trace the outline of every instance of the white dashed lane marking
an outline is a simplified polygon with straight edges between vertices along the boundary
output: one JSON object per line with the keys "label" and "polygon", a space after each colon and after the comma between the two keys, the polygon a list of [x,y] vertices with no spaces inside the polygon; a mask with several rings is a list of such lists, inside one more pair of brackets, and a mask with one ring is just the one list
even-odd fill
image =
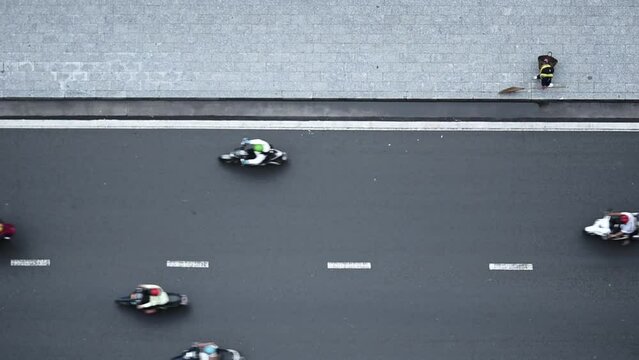
{"label": "white dashed lane marking", "polygon": [[50,259],[13,259],[9,262],[11,266],[20,266],[39,267],[43,267],[50,266]]}
{"label": "white dashed lane marking", "polygon": [[369,262],[328,262],[327,265],[327,269],[343,270],[344,269],[371,269],[371,263]]}
{"label": "white dashed lane marking", "polygon": [[207,261],[185,261],[169,260],[166,262],[166,266],[170,268],[172,267],[185,268],[209,268],[209,262]]}
{"label": "white dashed lane marking", "polygon": [[489,265],[489,269],[492,270],[501,270],[522,271],[532,271],[533,269],[533,264],[529,263],[490,263]]}

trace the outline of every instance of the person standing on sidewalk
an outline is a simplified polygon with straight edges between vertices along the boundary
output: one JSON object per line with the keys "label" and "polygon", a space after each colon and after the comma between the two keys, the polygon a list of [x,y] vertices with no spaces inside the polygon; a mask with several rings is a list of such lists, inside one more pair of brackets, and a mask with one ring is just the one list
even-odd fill
{"label": "person standing on sidewalk", "polygon": [[537,80],[541,80],[541,84],[543,88],[549,87],[553,87],[552,81],[554,72],[554,68],[549,62],[549,58],[544,58],[539,67],[539,74],[532,79]]}

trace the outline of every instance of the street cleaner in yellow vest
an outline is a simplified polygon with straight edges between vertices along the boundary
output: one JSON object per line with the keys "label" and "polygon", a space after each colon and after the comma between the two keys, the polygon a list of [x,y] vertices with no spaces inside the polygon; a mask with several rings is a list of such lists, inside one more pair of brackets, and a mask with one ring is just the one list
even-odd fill
{"label": "street cleaner in yellow vest", "polygon": [[546,57],[540,64],[539,70],[539,74],[532,79],[541,80],[541,84],[543,88],[549,87],[553,87],[552,81],[554,72],[554,67],[550,64],[548,59]]}

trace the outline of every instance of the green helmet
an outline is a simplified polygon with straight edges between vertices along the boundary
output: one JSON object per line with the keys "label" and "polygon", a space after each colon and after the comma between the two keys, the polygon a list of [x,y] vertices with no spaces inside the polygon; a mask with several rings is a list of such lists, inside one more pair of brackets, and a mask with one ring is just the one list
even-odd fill
{"label": "green helmet", "polygon": [[257,152],[262,152],[263,150],[263,145],[261,144],[254,144],[253,146],[253,150]]}

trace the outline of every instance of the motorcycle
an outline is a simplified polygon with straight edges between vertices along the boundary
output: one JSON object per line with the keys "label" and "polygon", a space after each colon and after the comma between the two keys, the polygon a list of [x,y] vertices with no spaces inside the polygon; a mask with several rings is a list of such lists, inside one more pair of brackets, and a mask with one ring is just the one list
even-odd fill
{"label": "motorcycle", "polygon": [[[278,165],[282,165],[288,160],[287,153],[277,149],[273,148],[266,153],[266,158],[259,164],[253,166]],[[246,159],[249,154],[247,150],[243,147],[239,147],[228,153],[220,155],[219,158],[220,161],[227,164],[239,164],[241,161],[241,159]]]}
{"label": "motorcycle", "polygon": [[0,238],[7,240],[11,239],[13,235],[15,235],[16,230],[14,225],[8,223],[4,223],[1,219],[0,222]]}
{"label": "motorcycle", "polygon": [[[606,240],[611,233],[611,217],[607,214],[603,217],[595,220],[593,224],[584,228],[584,230],[587,234],[592,235],[598,236],[605,240]],[[631,214],[639,221],[639,212],[632,212]],[[639,234],[632,237],[632,238],[639,241]],[[612,227],[614,228],[614,224]]]}
{"label": "motorcycle", "polygon": [[[164,304],[155,306],[148,308],[142,309],[149,313],[153,313],[157,310],[166,310],[166,309],[184,306],[187,306],[189,302],[187,295],[176,293],[169,292],[165,292],[168,297],[168,302]],[[146,290],[138,286],[131,294],[115,299],[115,302],[120,305],[127,306],[136,307],[141,304],[142,304],[144,296],[143,291]]]}
{"label": "motorcycle", "polygon": [[218,359],[222,360],[226,358],[224,355],[227,354],[231,355],[232,360],[243,360],[244,358],[238,351],[231,349],[224,349],[220,348],[213,342],[206,342],[204,343],[194,343],[191,348],[185,350],[180,354],[170,359],[173,360],[182,360],[199,359],[199,352],[203,350],[206,346],[213,346],[216,350],[215,354],[209,355],[209,360]]}

